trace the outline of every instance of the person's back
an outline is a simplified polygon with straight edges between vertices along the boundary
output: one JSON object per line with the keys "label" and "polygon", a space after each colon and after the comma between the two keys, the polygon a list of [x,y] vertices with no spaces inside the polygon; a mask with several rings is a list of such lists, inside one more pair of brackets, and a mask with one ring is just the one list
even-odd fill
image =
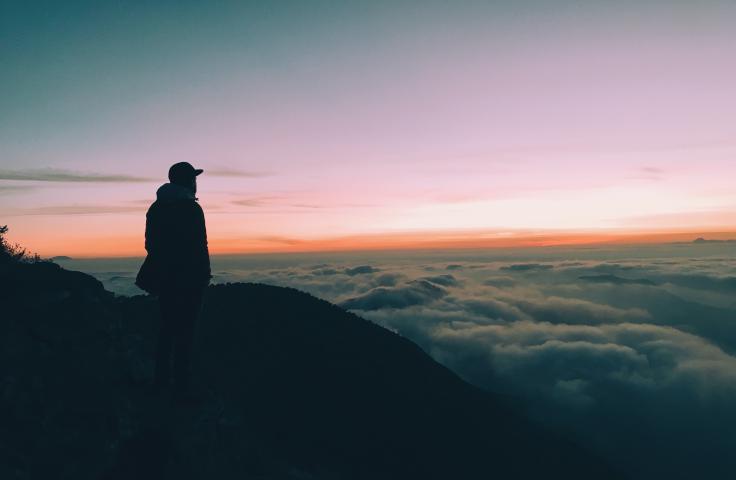
{"label": "person's back", "polygon": [[157,193],[157,199],[148,210],[146,225],[146,250],[157,271],[161,289],[203,286],[210,279],[210,269],[204,215],[192,192],[186,188],[170,182],[160,187]]}
{"label": "person's back", "polygon": [[173,355],[175,389],[181,394],[188,388],[190,356],[193,344],[195,324],[201,309],[204,291],[211,277],[204,214],[196,199],[196,176],[203,172],[184,162],[172,166],[169,172],[170,183],[162,185],[157,192],[157,199],[149,208],[146,219],[145,246],[148,254],[136,280],[137,285],[150,293],[158,295],[161,312],[161,325],[156,354],[155,384],[160,388],[169,385]]}

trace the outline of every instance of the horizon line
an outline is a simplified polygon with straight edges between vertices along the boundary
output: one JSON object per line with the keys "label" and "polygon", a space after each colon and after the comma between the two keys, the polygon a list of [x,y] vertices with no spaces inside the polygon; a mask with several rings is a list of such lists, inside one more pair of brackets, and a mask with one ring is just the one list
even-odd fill
{"label": "horizon line", "polygon": [[[310,254],[331,254],[426,251],[497,250],[618,246],[659,245],[681,245],[694,244],[700,237],[707,243],[736,242],[736,230],[691,230],[685,231],[662,230],[641,232],[603,231],[594,232],[570,231],[508,232],[411,232],[387,234],[370,234],[318,239],[263,238],[210,239],[210,256],[249,255]],[[143,248],[127,249],[119,253],[111,253],[112,249],[91,254],[79,254],[67,249],[60,249],[50,254],[39,254],[44,258],[63,256],[80,259],[141,258],[147,254]],[[233,247],[234,242],[251,246]],[[122,239],[107,244],[111,247]],[[78,248],[79,242],[72,242]],[[142,243],[136,239],[135,244]]]}

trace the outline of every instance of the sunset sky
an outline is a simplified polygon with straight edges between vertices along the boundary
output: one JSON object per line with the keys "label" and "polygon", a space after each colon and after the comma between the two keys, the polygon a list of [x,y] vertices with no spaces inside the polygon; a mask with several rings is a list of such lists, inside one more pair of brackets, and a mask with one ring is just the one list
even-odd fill
{"label": "sunset sky", "polygon": [[203,2],[5,1],[0,8],[0,221],[11,226],[11,238],[44,255],[107,256],[142,254],[145,213],[172,162],[187,161],[204,170],[197,193],[205,210],[212,252],[569,243],[637,237],[685,240],[703,234],[726,238],[736,229],[736,3],[732,1],[431,1],[237,1]]}

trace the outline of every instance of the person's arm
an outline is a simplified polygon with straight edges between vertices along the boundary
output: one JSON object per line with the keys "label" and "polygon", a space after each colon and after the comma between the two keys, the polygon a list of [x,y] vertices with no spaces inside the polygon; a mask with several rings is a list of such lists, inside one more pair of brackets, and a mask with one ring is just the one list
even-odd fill
{"label": "person's arm", "polygon": [[153,253],[157,251],[159,240],[157,233],[157,223],[155,220],[154,208],[150,208],[146,215],[145,240],[145,248],[148,254],[140,268],[135,280],[135,284],[143,290],[151,294],[159,294],[161,286],[161,272],[159,267],[157,255]]}
{"label": "person's arm", "polygon": [[200,205],[195,203],[196,208],[195,221],[196,248],[197,250],[196,255],[199,262],[199,266],[203,275],[207,282],[208,282],[211,277],[211,271],[208,247],[205,219],[203,211]]}
{"label": "person's arm", "polygon": [[149,209],[146,215],[145,238],[145,248],[148,254],[151,254],[154,249],[155,240],[154,227],[151,214],[152,208]]}

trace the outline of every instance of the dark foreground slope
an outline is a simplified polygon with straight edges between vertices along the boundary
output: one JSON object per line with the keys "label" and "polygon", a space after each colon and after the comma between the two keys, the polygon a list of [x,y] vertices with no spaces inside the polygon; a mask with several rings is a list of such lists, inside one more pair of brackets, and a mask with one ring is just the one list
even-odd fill
{"label": "dark foreground slope", "polygon": [[0,286],[0,478],[217,479],[239,478],[358,479],[614,478],[610,470],[586,452],[528,423],[501,399],[474,388],[437,363],[409,341],[326,302],[295,290],[247,283],[210,287],[199,328],[194,383],[199,402],[174,407],[166,396],[153,394],[149,387],[157,305],[148,297],[116,298],[91,277],[42,263],[3,267]]}

